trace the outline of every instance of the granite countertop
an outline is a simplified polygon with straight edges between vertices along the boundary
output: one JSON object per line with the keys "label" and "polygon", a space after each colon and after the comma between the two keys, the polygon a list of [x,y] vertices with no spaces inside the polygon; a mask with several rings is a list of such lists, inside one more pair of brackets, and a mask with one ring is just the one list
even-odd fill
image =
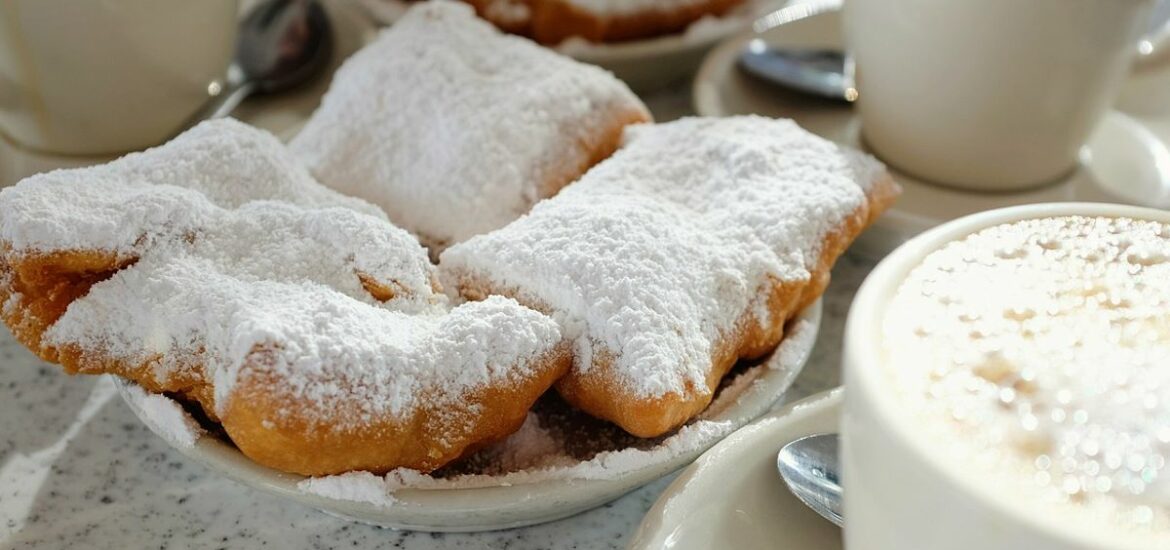
{"label": "granite countertop", "polygon": [[[221,477],[179,454],[139,422],[106,378],[67,375],[57,366],[40,361],[4,331],[0,337],[0,548],[391,548],[426,549],[489,548],[528,549],[623,548],[645,513],[674,476],[669,476],[601,507],[564,520],[528,528],[473,534],[441,534],[402,532],[352,523],[248,488]],[[808,395],[837,385],[843,324],[852,296],[874,262],[848,253],[838,263],[825,299],[824,318],[812,358],[785,400]]]}
{"label": "granite countertop", "polygon": [[[395,531],[353,523],[237,484],[211,472],[177,452],[143,426],[117,394],[109,378],[67,375],[57,366],[40,361],[11,337],[7,330],[0,330],[0,548],[390,548],[425,549],[489,548],[498,549],[623,549],[645,513],[675,476],[661,479],[606,505],[557,522],[514,530],[469,534],[439,534]],[[854,253],[839,260],[826,296],[819,338],[809,363],[783,401],[796,399],[837,385],[843,324],[852,296],[874,263]],[[326,85],[322,82],[298,94],[245,103],[235,116],[282,135],[295,131]],[[683,84],[646,98],[657,120],[664,122],[690,113],[689,85]],[[346,41],[357,41],[356,33],[348,33]]]}

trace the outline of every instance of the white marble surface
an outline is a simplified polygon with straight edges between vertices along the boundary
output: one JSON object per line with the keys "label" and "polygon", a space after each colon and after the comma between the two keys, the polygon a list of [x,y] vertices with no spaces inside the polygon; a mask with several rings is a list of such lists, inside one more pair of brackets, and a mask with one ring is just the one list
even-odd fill
{"label": "white marble surface", "polygon": [[[0,337],[0,548],[369,548],[454,549],[463,548],[534,549],[623,548],[641,518],[670,480],[660,480],[602,507],[553,523],[528,528],[476,534],[441,534],[398,532],[347,522],[222,479],[181,456],[139,423],[105,378],[65,375],[57,366],[41,362],[4,332]],[[826,298],[824,319],[814,356],[790,393],[800,397],[837,385],[842,325],[853,293],[873,264],[870,260],[847,254],[838,264]]]}

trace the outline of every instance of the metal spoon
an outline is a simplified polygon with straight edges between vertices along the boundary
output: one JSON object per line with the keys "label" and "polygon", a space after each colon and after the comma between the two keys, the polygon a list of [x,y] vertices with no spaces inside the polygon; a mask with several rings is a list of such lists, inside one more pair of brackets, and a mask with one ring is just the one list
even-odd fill
{"label": "metal spoon", "polygon": [[808,507],[839,527],[843,525],[842,506],[842,490],[839,480],[838,457],[838,434],[818,434],[804,437],[786,444],[778,454],[777,467],[782,477],[792,493]]}
{"label": "metal spoon", "polygon": [[192,124],[205,119],[227,116],[247,97],[256,93],[274,93],[290,88],[311,78],[319,73],[329,64],[333,46],[333,32],[326,12],[317,0],[266,0],[254,8],[240,23],[235,59],[229,70],[226,84],[210,102],[192,117]]}
{"label": "metal spoon", "polygon": [[844,101],[852,101],[857,96],[847,84],[844,73],[845,59],[842,52],[833,50],[813,49],[794,50],[771,48],[762,39],[752,39],[739,56],[739,66],[747,72],[766,81],[802,92],[833,100]]}
{"label": "metal spoon", "polygon": [[[762,38],[755,38],[749,41],[739,56],[739,66],[748,73],[767,81],[802,92],[834,100],[851,102],[857,98],[857,93],[846,75],[846,57],[841,51],[828,49],[782,49],[769,46]],[[831,11],[840,10],[840,0],[815,0],[786,6],[761,17],[753,23],[753,30],[758,35],[789,23]]]}

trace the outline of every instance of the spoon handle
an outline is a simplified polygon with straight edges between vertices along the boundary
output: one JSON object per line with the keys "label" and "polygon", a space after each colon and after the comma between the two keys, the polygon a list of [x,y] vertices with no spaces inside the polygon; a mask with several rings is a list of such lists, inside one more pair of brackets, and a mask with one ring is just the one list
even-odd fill
{"label": "spoon handle", "polygon": [[210,119],[226,117],[232,113],[242,102],[246,98],[252,94],[256,88],[256,83],[250,82],[244,82],[228,91],[226,94],[221,94],[222,99],[216,103],[216,107],[206,118]]}
{"label": "spoon handle", "polygon": [[226,89],[208,100],[199,110],[192,114],[186,127],[193,126],[204,120],[226,117],[237,108],[245,98],[255,91],[255,82],[241,80],[229,78],[225,85]]}

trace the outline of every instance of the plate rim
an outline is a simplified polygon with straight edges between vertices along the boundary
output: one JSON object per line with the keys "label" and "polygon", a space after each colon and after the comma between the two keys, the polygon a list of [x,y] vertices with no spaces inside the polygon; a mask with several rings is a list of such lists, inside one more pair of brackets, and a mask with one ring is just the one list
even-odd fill
{"label": "plate rim", "polygon": [[[674,500],[688,491],[688,486],[698,478],[713,475],[718,468],[714,465],[731,449],[761,431],[773,432],[782,430],[798,421],[811,417],[824,415],[840,418],[844,402],[844,386],[837,387],[814,394],[787,405],[779,410],[763,416],[730,434],[706,451],[684,470],[662,493],[645,515],[632,537],[626,550],[652,550],[665,547],[675,527],[688,518],[685,512],[680,513],[679,506],[672,506]],[[777,475],[776,483],[782,483]]]}

